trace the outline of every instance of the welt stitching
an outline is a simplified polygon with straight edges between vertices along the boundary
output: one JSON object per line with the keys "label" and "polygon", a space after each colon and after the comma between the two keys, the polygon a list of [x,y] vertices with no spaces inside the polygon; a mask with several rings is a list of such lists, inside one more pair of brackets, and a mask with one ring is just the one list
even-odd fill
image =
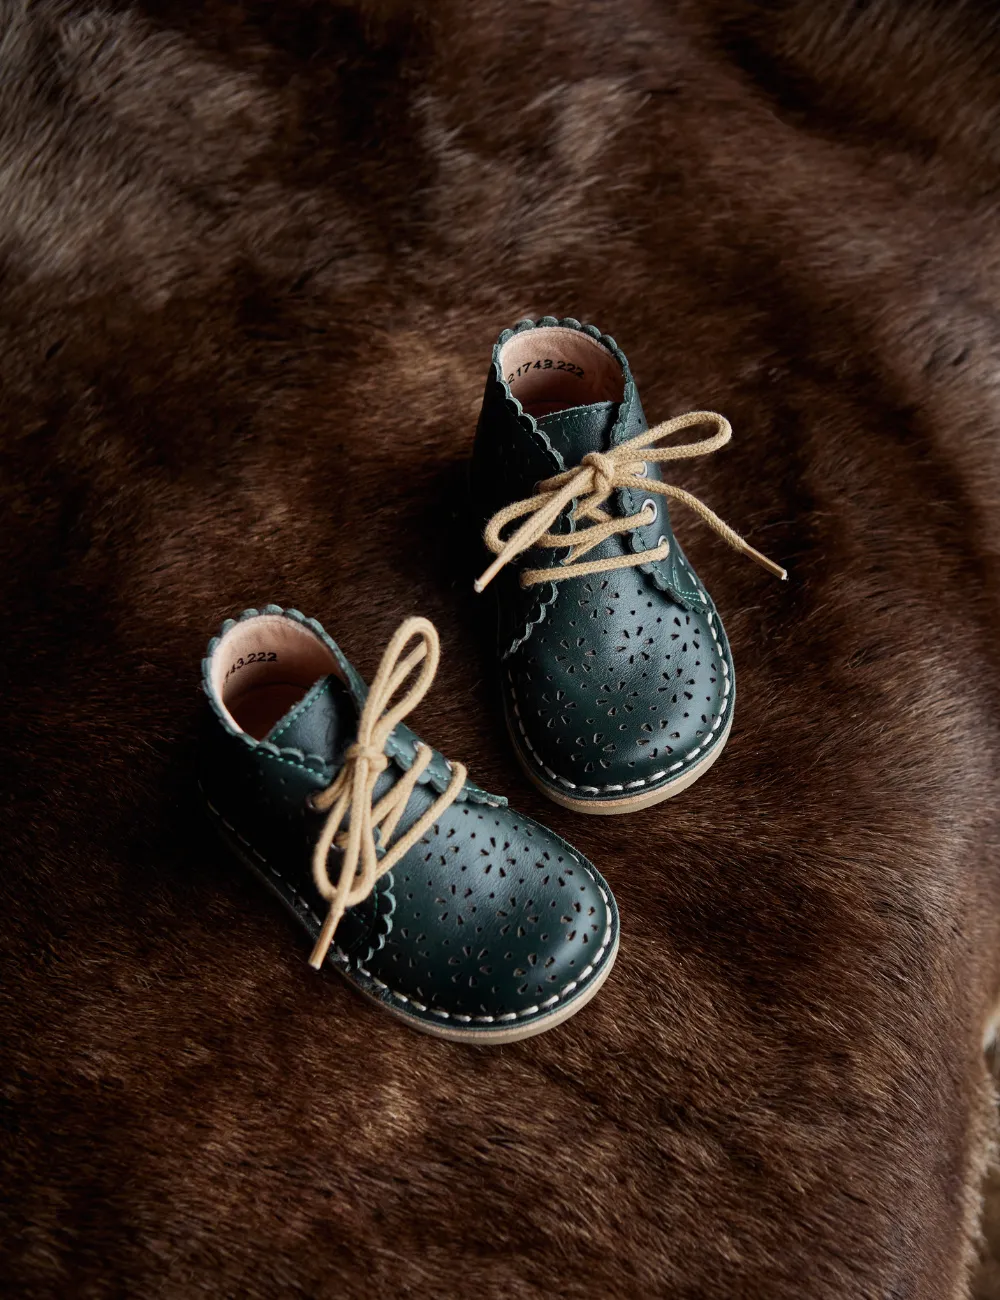
{"label": "welt stitching", "polygon": [[706,615],[708,624],[719,659],[724,680],[724,690],[718,708],[713,714],[714,720],[708,733],[700,743],[689,751],[683,759],[648,777],[624,783],[616,783],[597,786],[575,783],[560,775],[548,766],[533,747],[525,729],[519,707],[512,673],[507,669],[514,711],[520,733],[532,759],[546,775],[567,788],[585,793],[621,792],[653,785],[688,765],[698,754],[712,743],[715,734],[721,725],[731,693],[732,680],[728,665],[715,629],[714,615],[710,612]]}
{"label": "welt stitching", "polygon": [[[597,967],[609,945],[611,936],[610,914],[607,894],[583,859],[570,852],[569,855],[586,873],[597,887],[605,906],[605,932],[603,940],[594,960],[571,981],[555,994],[542,1003],[519,1011],[496,1016],[471,1016],[447,1012],[442,1009],[430,1008],[431,1014],[444,1019],[451,1019],[464,1023],[499,1023],[528,1018],[550,1008],[576,989],[582,981],[588,978]],[[374,976],[359,961],[356,966],[360,973],[369,978],[382,990],[423,1012],[428,1010],[427,1006],[395,991]]]}
{"label": "welt stitching", "polygon": [[[608,947],[611,936],[610,913],[608,895],[585,862],[571,853],[574,860],[586,873],[597,887],[605,906],[605,934],[601,945],[593,961],[570,982],[543,1003],[520,1011],[497,1016],[467,1016],[432,1008],[431,1015],[466,1023],[497,1023],[528,1018],[550,1008],[576,989],[596,969]],[[283,884],[317,926],[322,926],[322,921],[288,881],[214,806],[202,790],[208,809],[267,869],[273,876]],[[364,966],[361,960],[356,960],[356,969],[382,991],[398,1001],[422,1012],[427,1012],[428,1006],[393,989],[375,976]],[[350,958],[337,946],[332,955],[334,960],[350,969]]]}

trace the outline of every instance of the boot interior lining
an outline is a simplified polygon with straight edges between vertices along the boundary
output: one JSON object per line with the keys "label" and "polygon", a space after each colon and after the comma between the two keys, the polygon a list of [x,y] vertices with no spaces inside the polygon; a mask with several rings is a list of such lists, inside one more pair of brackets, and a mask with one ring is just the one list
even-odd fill
{"label": "boot interior lining", "polygon": [[624,376],[618,361],[603,345],[589,335],[568,327],[544,326],[526,330],[514,335],[501,349],[499,359],[508,387],[526,412],[537,418],[564,409],[606,401],[620,402],[624,395]]}
{"label": "boot interior lining", "polygon": [[234,726],[258,740],[263,739],[273,727],[306,693],[319,679],[332,673],[342,675],[331,650],[314,632],[296,621],[277,615],[262,615],[237,624],[226,633],[214,652],[211,671],[211,685],[218,701]]}

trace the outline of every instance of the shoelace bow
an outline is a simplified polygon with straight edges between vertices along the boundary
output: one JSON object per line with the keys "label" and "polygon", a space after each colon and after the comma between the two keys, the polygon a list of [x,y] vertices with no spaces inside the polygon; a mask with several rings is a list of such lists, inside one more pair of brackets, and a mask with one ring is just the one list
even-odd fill
{"label": "shoelace bow", "polygon": [[[533,496],[502,508],[489,520],[483,540],[496,557],[474,585],[480,593],[504,566],[531,547],[571,548],[565,562],[554,567],[524,570],[521,575],[522,586],[638,566],[666,558],[671,546],[664,537],[656,547],[636,553],[582,562],[580,558],[609,537],[655,522],[656,509],[648,499],[637,514],[613,518],[601,507],[613,491],[624,488],[659,494],[690,506],[725,542],[783,580],[788,572],[753,547],[701,501],[680,487],[645,477],[644,462],[664,463],[710,454],[725,445],[731,438],[731,425],[721,414],[697,410],[666,421],[603,453],[593,452],[584,455],[579,466],[539,482]],[[666,447],[653,444],[681,429],[705,422],[715,422],[717,432],[697,442]],[[561,534],[548,531],[572,500],[578,499],[574,517],[592,522],[592,526]],[[508,525],[526,516],[523,523],[505,540],[500,535]]]}
{"label": "shoelace bow", "polygon": [[[330,906],[309,962],[316,970],[322,965],[345,910],[368,898],[379,878],[393,867],[457,799],[468,773],[460,763],[451,764],[451,781],[444,792],[389,849],[388,843],[415,787],[432,758],[432,750],[420,742],[413,765],[373,807],[375,783],[390,763],[384,748],[394,728],[425,696],[436,674],[441,648],[435,626],[426,618],[409,618],[401,624],[386,648],[360,715],[356,741],[348,749],[343,767],[331,785],[312,799],[315,809],[330,811],[315,845],[312,868],[317,889]],[[328,857],[334,844],[343,851],[340,869],[335,885],[328,875]],[[391,701],[419,664],[419,674],[397,703]],[[379,860],[376,832],[386,853]],[[419,644],[404,655],[407,645],[416,638]],[[338,834],[347,816],[350,820],[346,832]]]}

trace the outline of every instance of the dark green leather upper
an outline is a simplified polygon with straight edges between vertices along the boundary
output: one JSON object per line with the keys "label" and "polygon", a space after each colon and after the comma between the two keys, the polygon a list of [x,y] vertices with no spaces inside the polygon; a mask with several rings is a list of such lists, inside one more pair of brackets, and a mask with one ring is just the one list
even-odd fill
{"label": "dark green leather upper", "polygon": [[[543,786],[584,801],[618,800],[671,783],[706,756],[724,734],[736,700],[733,667],[725,633],[714,604],[674,537],[664,497],[651,495],[658,516],[652,524],[609,538],[585,557],[589,560],[651,549],[664,537],[672,544],[666,560],[523,588],[518,575],[525,568],[559,567],[569,551],[538,548],[522,555],[495,578],[502,683],[509,724],[516,744]],[[626,359],[612,339],[574,321],[548,317],[504,331],[495,347],[476,436],[471,481],[477,517],[483,523],[504,505],[531,495],[537,482],[578,464],[586,452],[607,450],[648,428]],[[531,417],[512,394],[500,367],[501,348],[516,333],[550,326],[580,330],[607,348],[623,369],[623,398]],[[623,516],[640,513],[645,499],[641,493],[623,489],[608,502],[608,512]],[[572,531],[570,509],[552,531]],[[646,474],[660,478],[658,465],[649,461]]]}
{"label": "dark green leather upper", "polygon": [[[458,799],[390,872],[380,878],[368,899],[344,913],[329,957],[352,982],[405,1017],[480,1033],[549,1016],[585,992],[617,944],[618,913],[608,887],[594,867],[554,833],[508,807],[505,800],[466,782]],[[313,884],[310,856],[325,815],[310,808],[309,797],[331,783],[354,736],[367,687],[317,622],[271,605],[263,613],[297,620],[321,637],[334,653],[342,675],[325,677],[259,742],[233,727],[212,690],[210,672],[218,638],[210,644],[202,675],[209,701],[201,753],[200,784],[209,808],[226,841],[282,898],[314,939],[328,908]],[[402,834],[449,784],[449,764],[437,752],[410,799],[396,834]],[[385,747],[391,761],[376,787],[376,800],[412,765],[415,734],[400,724]]]}

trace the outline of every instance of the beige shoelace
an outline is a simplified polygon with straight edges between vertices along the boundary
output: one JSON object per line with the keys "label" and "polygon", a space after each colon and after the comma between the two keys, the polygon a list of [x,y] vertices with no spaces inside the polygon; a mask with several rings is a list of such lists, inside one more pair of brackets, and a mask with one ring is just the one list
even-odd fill
{"label": "beige shoelace", "polygon": [[[581,562],[579,558],[610,536],[654,523],[657,507],[648,499],[637,514],[619,518],[610,517],[602,507],[613,490],[624,488],[658,494],[688,505],[726,542],[784,580],[787,571],[756,550],[699,499],[680,487],[645,477],[644,462],[664,463],[710,454],[729,442],[732,431],[729,422],[718,413],[697,410],[666,421],[604,453],[592,452],[584,456],[579,466],[540,482],[533,496],[500,509],[487,524],[483,540],[496,557],[474,585],[480,593],[504,566],[531,547],[572,548],[564,564],[554,567],[524,570],[520,579],[523,586],[637,566],[666,558],[671,545],[662,536],[657,546],[637,553]],[[699,442],[668,447],[653,445],[683,428],[714,421],[718,431]],[[569,503],[576,498],[575,519],[592,521],[592,526],[565,535],[547,531]],[[527,515],[524,522],[505,540],[500,535],[509,524]]]}
{"label": "beige shoelace", "polygon": [[[432,749],[420,743],[412,766],[373,807],[374,789],[379,776],[389,764],[384,748],[394,728],[425,696],[436,674],[440,655],[438,632],[426,618],[409,618],[399,627],[385,650],[359,719],[356,742],[348,749],[344,765],[330,786],[312,798],[317,810],[330,810],[315,847],[312,866],[316,888],[331,905],[309,961],[316,970],[322,965],[344,911],[369,897],[378,879],[392,868],[456,800],[466,780],[467,770],[459,763],[451,765],[451,780],[446,790],[389,849],[388,843],[420,777],[432,758]],[[343,854],[336,885],[328,876],[328,856],[335,842]],[[419,675],[396,704],[391,701],[419,664]],[[386,851],[378,860],[376,830]],[[408,644],[416,638],[419,644],[403,656]],[[349,814],[347,833],[337,834]]]}

